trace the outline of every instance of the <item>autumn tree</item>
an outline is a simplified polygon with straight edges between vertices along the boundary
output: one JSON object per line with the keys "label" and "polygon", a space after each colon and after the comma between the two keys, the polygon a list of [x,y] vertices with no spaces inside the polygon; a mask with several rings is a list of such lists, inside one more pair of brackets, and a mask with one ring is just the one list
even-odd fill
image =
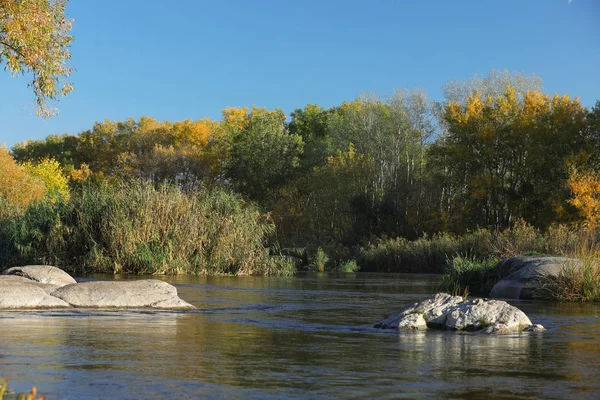
{"label": "autumn tree", "polygon": [[25,168],[17,164],[5,147],[0,146],[0,218],[11,209],[24,209],[32,202],[41,199],[46,192],[44,182],[39,178],[33,175]]}
{"label": "autumn tree", "polygon": [[577,208],[583,220],[586,227],[592,231],[598,228],[600,223],[600,174],[592,171],[581,172],[574,169],[571,173],[569,179],[569,186],[573,194],[573,198],[568,201]]}
{"label": "autumn tree", "polygon": [[70,93],[74,88],[66,80],[74,70],[66,64],[71,57],[69,48],[73,38],[69,33],[73,22],[65,16],[65,9],[69,0],[1,0],[0,5],[0,63],[4,63],[6,68],[13,76],[28,73],[32,74],[32,79],[28,86],[32,88],[37,106],[37,114],[46,118],[54,114],[55,110],[48,106],[48,102],[55,100]]}
{"label": "autumn tree", "polygon": [[567,218],[565,206],[569,195],[567,184],[569,165],[585,156],[589,144],[584,135],[586,110],[578,101],[567,96],[549,96],[540,92],[519,93],[508,85],[499,95],[485,95],[479,92],[472,93],[465,102],[449,101],[444,108],[444,118],[448,131],[435,145],[432,153],[443,166],[446,180],[449,184],[446,194],[450,213],[456,221],[455,225],[459,230],[481,226],[497,229],[507,228],[516,218],[524,218],[535,226],[544,227],[562,218]]}

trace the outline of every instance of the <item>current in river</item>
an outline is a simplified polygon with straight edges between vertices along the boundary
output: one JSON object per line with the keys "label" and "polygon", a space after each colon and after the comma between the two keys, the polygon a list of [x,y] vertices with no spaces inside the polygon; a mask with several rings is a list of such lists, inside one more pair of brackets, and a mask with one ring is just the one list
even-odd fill
{"label": "current in river", "polygon": [[[505,399],[532,398],[555,399],[600,399],[600,305],[533,301],[510,301],[536,322],[548,328],[547,332],[491,336],[470,333],[385,331],[372,328],[373,323],[408,304],[436,292],[440,277],[433,275],[382,274],[332,274],[306,273],[291,277],[163,277],[178,288],[180,297],[196,306],[195,311],[177,312],[126,310],[0,311],[0,376],[8,378],[11,388],[18,392],[28,391],[33,384],[49,399],[432,399]],[[90,276],[78,279],[137,279],[141,277]]]}

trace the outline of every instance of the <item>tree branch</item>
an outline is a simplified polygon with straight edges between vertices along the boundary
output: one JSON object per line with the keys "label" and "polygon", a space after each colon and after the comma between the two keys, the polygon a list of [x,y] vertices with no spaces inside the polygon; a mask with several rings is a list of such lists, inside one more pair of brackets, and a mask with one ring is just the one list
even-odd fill
{"label": "tree branch", "polygon": [[24,55],[21,53],[20,49],[13,46],[3,41],[0,41],[0,45],[3,45],[14,51],[18,55],[22,58],[24,58]]}

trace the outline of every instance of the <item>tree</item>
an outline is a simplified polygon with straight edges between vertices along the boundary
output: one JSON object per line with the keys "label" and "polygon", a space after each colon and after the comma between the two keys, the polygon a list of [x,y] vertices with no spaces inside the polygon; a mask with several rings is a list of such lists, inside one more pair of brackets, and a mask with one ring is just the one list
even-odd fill
{"label": "tree", "polygon": [[589,143],[585,137],[585,119],[587,112],[577,99],[571,99],[568,95],[551,97],[538,91],[528,91],[522,95],[509,86],[499,94],[486,94],[476,92],[468,97],[465,102],[451,101],[445,105],[444,119],[448,132],[436,145],[433,151],[438,163],[442,164],[448,186],[449,214],[454,216],[458,230],[483,226],[496,229],[508,228],[515,219],[524,218],[534,226],[545,227],[561,218],[568,219],[567,202],[569,191],[567,183],[569,165],[577,164],[589,154]]}
{"label": "tree", "polygon": [[231,158],[228,168],[228,177],[232,179],[238,189],[252,198],[260,201],[265,199],[269,190],[282,186],[293,176],[295,171],[299,166],[304,144],[300,135],[289,133],[285,125],[285,114],[279,109],[269,111],[264,108],[253,107],[251,112],[247,117],[247,123],[237,125],[243,129],[233,133],[231,152]]}
{"label": "tree", "polygon": [[65,16],[65,10],[68,0],[1,0],[0,5],[0,63],[4,63],[13,76],[20,74],[30,73],[34,76],[28,86],[32,88],[37,106],[37,115],[46,118],[52,116],[56,111],[48,106],[48,100],[58,100],[59,96],[65,96],[74,89],[66,80],[74,70],[65,63],[72,57],[69,48],[73,38],[69,33],[73,22]]}

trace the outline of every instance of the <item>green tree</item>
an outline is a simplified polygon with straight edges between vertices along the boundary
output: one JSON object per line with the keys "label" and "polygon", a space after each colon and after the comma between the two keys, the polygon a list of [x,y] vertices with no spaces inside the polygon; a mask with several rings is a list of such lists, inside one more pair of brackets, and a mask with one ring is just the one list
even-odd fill
{"label": "green tree", "polygon": [[290,134],[285,125],[285,114],[280,110],[269,111],[264,108],[254,107],[248,117],[248,123],[242,130],[235,132],[232,141],[231,159],[228,169],[228,177],[233,180],[234,184],[238,189],[252,198],[260,201],[266,198],[270,190],[283,185],[294,176],[295,172],[298,167],[304,144],[300,135]]}
{"label": "green tree", "polygon": [[65,64],[71,57],[69,47],[73,39],[69,32],[72,26],[71,21],[65,15],[65,10],[68,0],[1,0],[0,5],[0,60],[13,75],[30,73],[34,76],[28,86],[32,88],[37,106],[37,114],[47,118],[56,112],[48,106],[48,100],[57,100],[59,96],[65,96],[74,89],[66,80],[74,70]]}

